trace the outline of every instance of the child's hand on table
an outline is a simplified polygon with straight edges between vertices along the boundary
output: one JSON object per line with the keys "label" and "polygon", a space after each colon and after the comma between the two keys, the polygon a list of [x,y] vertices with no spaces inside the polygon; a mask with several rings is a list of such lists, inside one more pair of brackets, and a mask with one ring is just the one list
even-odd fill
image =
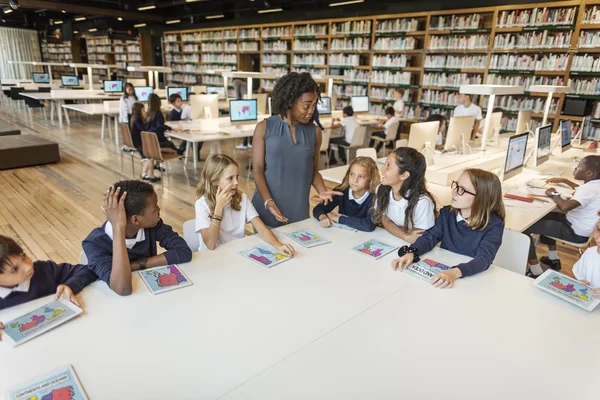
{"label": "child's hand on table", "polygon": [[394,271],[399,269],[403,270],[409,268],[411,264],[412,264],[414,259],[414,255],[412,253],[408,253],[403,256],[392,261],[392,266]]}
{"label": "child's hand on table", "polygon": [[56,292],[55,299],[57,300],[63,295],[71,302],[76,305],[80,307],[82,307],[81,306],[77,298],[74,294],[69,286],[65,285],[59,285]]}
{"label": "child's hand on table", "polygon": [[461,271],[457,268],[452,268],[451,270],[445,271],[433,277],[432,281],[432,285],[438,288],[452,288],[454,281],[462,276]]}
{"label": "child's hand on table", "polygon": [[285,244],[280,242],[277,248],[279,252],[291,258],[292,257],[294,256],[295,250],[290,244]]}
{"label": "child's hand on table", "polygon": [[331,212],[327,214],[327,216],[332,222],[339,223],[339,219],[340,215],[336,213],[332,212]]}
{"label": "child's hand on table", "polygon": [[332,222],[330,218],[325,214],[323,214],[319,216],[320,226],[324,228],[328,228],[332,226]]}
{"label": "child's hand on table", "polygon": [[[600,288],[592,288],[591,291],[590,291],[594,299],[600,299]],[[590,282],[586,280],[579,280],[580,283],[589,287],[591,286]]]}

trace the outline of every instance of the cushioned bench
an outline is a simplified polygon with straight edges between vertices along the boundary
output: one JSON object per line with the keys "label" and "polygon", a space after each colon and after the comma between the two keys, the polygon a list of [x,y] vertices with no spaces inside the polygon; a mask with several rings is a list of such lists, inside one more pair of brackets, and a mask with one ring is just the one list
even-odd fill
{"label": "cushioned bench", "polygon": [[0,138],[0,169],[9,169],[36,165],[59,162],[60,157],[58,144],[42,138],[32,135],[13,135]]}
{"label": "cushioned bench", "polygon": [[0,122],[0,136],[16,135],[20,135],[21,133],[20,129],[14,127],[4,123]]}

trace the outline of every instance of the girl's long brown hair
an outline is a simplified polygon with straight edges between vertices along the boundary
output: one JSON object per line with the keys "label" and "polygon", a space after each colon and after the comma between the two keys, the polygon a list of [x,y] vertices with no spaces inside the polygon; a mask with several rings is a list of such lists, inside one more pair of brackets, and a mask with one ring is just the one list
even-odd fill
{"label": "girl's long brown hair", "polygon": [[137,102],[132,105],[132,113],[130,123],[130,128],[133,133],[133,129],[134,123],[138,120],[143,120],[143,116],[142,113],[144,106],[141,102]]}
{"label": "girl's long brown hair", "polygon": [[354,165],[359,165],[367,169],[367,174],[368,184],[367,191],[370,193],[376,193],[376,188],[380,182],[380,177],[379,170],[376,163],[372,158],[368,157],[356,157],[350,164],[347,172],[341,184],[336,187],[333,191],[343,191],[349,187],[349,178],[351,170]]}
{"label": "girl's long brown hair", "polygon": [[[429,197],[434,205],[433,211],[437,219],[437,211],[435,207],[435,199],[427,189],[425,177],[426,165],[426,160],[424,156],[415,149],[407,147],[403,147],[394,150],[395,162],[398,168],[398,174],[400,175],[407,171],[410,173],[409,177],[404,181],[399,191],[400,196],[408,201],[405,212],[404,229],[409,232],[414,226],[414,211],[419,200],[423,196]],[[382,223],[383,217],[387,215],[387,210],[389,205],[390,199],[391,186],[381,185],[378,190],[376,200],[373,204],[373,211],[372,209],[373,221],[378,225]]]}
{"label": "girl's long brown hair", "polygon": [[148,109],[146,117],[146,123],[150,123],[155,117],[157,113],[161,113],[161,102],[160,98],[156,93],[152,93],[149,97],[148,102]]}
{"label": "girl's long brown hair", "polygon": [[[468,225],[473,229],[484,229],[488,224],[493,213],[505,221],[505,209],[502,198],[502,188],[499,178],[491,172],[480,169],[467,169],[463,172],[468,175],[474,187],[475,191],[474,201],[471,209],[471,213],[468,219]],[[452,208],[453,215],[457,215],[459,210]]]}
{"label": "girl's long brown hair", "polygon": [[[198,198],[204,196],[211,212],[214,212],[216,202],[216,198],[218,183],[227,168],[231,165],[239,166],[237,162],[230,157],[224,154],[215,154],[207,160],[201,173],[200,180],[196,192]],[[241,206],[242,192],[238,189],[236,193],[231,200],[230,204],[232,209],[236,211],[241,211]]]}

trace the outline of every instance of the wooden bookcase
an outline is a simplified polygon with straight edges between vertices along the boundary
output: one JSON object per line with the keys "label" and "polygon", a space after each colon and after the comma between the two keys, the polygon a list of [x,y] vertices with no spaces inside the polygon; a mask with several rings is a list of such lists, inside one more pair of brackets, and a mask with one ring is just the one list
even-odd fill
{"label": "wooden bookcase", "polygon": [[[347,18],[165,32],[163,39],[165,65],[172,65],[175,72],[167,78],[175,83],[217,85],[222,84],[222,79],[209,70],[235,68],[251,71],[253,58],[259,62],[258,70],[282,75],[290,71],[306,71],[316,74],[344,75],[345,79],[334,85],[338,109],[347,104],[351,95],[369,95],[371,112],[382,114],[387,104],[392,102],[396,87],[404,89],[405,112],[408,122],[423,120],[435,112],[451,117],[460,85],[471,83],[521,84],[527,88],[533,84],[570,85],[577,91],[569,95],[554,95],[550,118],[556,129],[561,119],[569,119],[578,124],[583,118],[560,115],[566,97],[600,100],[600,0],[576,0],[556,2]],[[533,110],[533,128],[541,123],[546,94],[532,93],[526,90],[523,96],[497,96],[496,107],[503,110],[503,129],[514,128],[519,110]],[[600,127],[600,107],[595,105],[592,122]],[[261,80],[260,85],[267,91],[272,90],[275,80]],[[484,98],[479,98],[480,104],[486,104]]]}

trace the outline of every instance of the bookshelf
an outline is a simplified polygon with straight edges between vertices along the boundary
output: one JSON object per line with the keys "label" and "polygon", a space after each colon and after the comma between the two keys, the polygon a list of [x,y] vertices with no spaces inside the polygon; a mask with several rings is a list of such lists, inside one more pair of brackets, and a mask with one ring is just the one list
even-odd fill
{"label": "bookshelf", "polygon": [[[46,62],[69,63],[73,62],[72,46],[70,41],[66,41],[58,43],[56,42],[48,42],[44,37],[41,41],[42,60]],[[52,66],[52,79],[60,79],[60,75],[66,75],[73,74],[73,69],[67,66]]]}
{"label": "bookshelf", "polygon": [[[116,56],[114,52],[112,39],[105,37],[88,37],[86,40],[88,60],[89,63],[94,64],[109,64],[107,59],[114,56],[116,61]],[[106,70],[94,69],[92,78],[94,82],[110,79]]]}

